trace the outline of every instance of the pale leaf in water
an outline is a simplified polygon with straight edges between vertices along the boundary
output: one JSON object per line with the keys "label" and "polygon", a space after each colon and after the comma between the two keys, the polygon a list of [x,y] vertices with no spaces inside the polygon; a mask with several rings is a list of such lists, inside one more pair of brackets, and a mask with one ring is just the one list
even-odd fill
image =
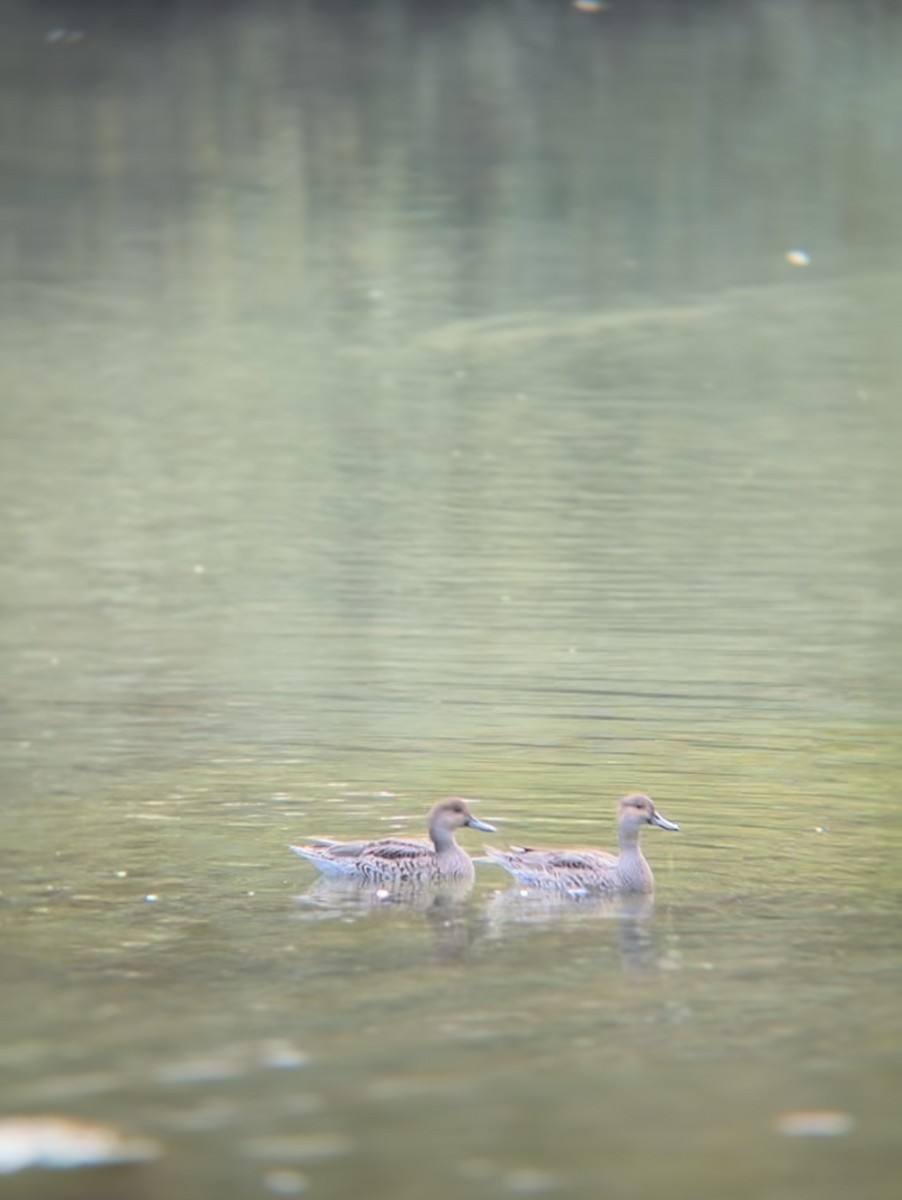
{"label": "pale leaf in water", "polygon": [[151,1139],[125,1137],[113,1128],[61,1117],[48,1116],[44,1117],[13,1117],[0,1120],[0,1174],[7,1174],[31,1167],[55,1169],[149,1161],[160,1156],[161,1146]]}
{"label": "pale leaf in water", "polygon": [[782,1135],[796,1137],[833,1137],[842,1136],[851,1132],[855,1124],[853,1117],[845,1112],[829,1110],[799,1110],[782,1113],[777,1119],[776,1128]]}
{"label": "pale leaf in water", "polygon": [[805,250],[798,248],[794,248],[787,251],[784,256],[787,264],[797,267],[808,267],[811,263],[811,255]]}

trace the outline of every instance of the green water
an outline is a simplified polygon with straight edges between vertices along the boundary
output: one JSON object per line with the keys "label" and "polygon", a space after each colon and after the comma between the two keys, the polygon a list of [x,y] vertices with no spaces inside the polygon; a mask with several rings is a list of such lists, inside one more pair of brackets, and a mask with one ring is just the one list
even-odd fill
{"label": "green water", "polygon": [[[595,16],[537,1],[431,8],[386,4],[99,6],[68,41],[33,6],[8,6],[3,42],[0,420],[0,780],[1,1114],[70,1115],[157,1139],[159,1161],[129,1168],[0,1176],[0,1196],[445,1197],[691,1197],[695,1200],[890,1200],[902,1166],[897,1114],[902,1093],[902,952],[898,941],[902,695],[902,420],[899,15],[889,6],[851,4],[617,5]],[[428,805],[447,792],[474,797],[503,842],[611,846],[617,795],[646,789],[682,832],[644,835],[658,890],[650,912],[525,899],[485,865],[471,894],[434,905],[325,894],[287,845],[308,835],[420,835]],[[848,1132],[818,1139],[780,1133],[782,1115],[813,1108],[847,1115]]]}

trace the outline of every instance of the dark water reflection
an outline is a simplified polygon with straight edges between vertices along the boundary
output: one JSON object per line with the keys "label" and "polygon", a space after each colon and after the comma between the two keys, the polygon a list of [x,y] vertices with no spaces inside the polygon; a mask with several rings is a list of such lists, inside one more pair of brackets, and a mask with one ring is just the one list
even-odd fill
{"label": "dark water reflection", "polygon": [[[165,1156],[124,1176],[0,1177],[0,1195],[140,1195],[601,1196],[889,1198],[899,1177],[899,728],[902,699],[900,416],[899,13],[878,3],[618,4],[593,17],[562,3],[421,6],[385,3],[89,6],[81,38],[49,36],[64,18],[41,5],[7,5],[2,19],[0,537],[2,1036],[5,1111],[82,1116],[160,1138]],[[659,886],[652,912],[524,897],[484,866],[472,892],[441,901],[326,894],[287,846],[303,836],[419,835],[429,802],[448,792],[477,796],[502,840],[610,846],[617,794],[647,789],[683,832],[645,846]],[[781,1112],[834,1109],[855,1123],[845,1137],[797,1140],[774,1131]]]}

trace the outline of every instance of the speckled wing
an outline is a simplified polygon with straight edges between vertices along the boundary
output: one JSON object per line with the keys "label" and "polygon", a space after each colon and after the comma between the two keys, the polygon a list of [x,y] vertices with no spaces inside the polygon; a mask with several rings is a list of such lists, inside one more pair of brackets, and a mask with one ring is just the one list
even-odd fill
{"label": "speckled wing", "polygon": [[609,866],[616,866],[617,857],[602,851],[554,850],[545,851],[528,851],[523,860],[532,867],[544,870],[569,872],[594,871]]}
{"label": "speckled wing", "polygon": [[424,855],[431,856],[433,852],[432,847],[425,842],[409,839],[385,838],[364,845],[364,854],[383,860],[401,863]]}
{"label": "speckled wing", "polygon": [[429,852],[431,848],[424,842],[411,839],[388,838],[370,841],[345,842],[322,838],[311,838],[307,845],[292,845],[291,849],[300,855],[318,860],[325,857],[332,859],[358,859],[365,856],[373,856],[394,860]]}
{"label": "speckled wing", "polygon": [[606,889],[613,886],[618,858],[603,851],[563,849],[536,850],[514,847],[507,851],[486,847],[488,860],[505,869],[521,884],[558,887],[565,889],[597,888]]}

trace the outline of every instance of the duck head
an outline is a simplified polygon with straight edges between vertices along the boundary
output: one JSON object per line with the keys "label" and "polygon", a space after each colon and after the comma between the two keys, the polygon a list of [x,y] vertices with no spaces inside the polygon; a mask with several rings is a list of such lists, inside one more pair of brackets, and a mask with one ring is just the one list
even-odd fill
{"label": "duck head", "polygon": [[673,831],[679,831],[679,825],[666,819],[656,810],[651,798],[646,795],[637,793],[626,796],[619,802],[618,817],[619,824],[622,828],[637,830],[644,824],[655,825],[663,829]]}
{"label": "duck head", "polygon": [[472,813],[466,800],[459,797],[449,797],[438,802],[431,811],[429,817],[429,829],[434,838],[437,835],[453,836],[454,831],[465,826],[487,832],[495,832],[495,827],[476,818]]}

